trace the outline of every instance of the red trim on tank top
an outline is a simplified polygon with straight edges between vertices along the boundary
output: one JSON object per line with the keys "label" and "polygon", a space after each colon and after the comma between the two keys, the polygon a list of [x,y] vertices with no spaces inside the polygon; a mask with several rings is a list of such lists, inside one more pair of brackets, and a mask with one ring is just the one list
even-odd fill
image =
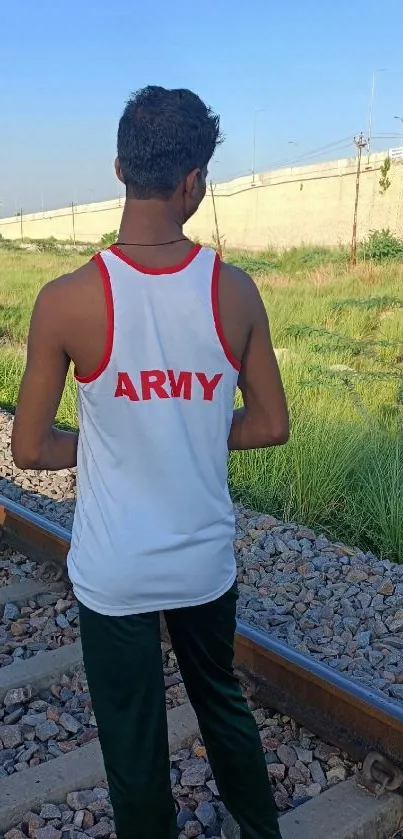
{"label": "red trim on tank top", "polygon": [[87,384],[96,380],[104,372],[108,365],[110,360],[113,346],[114,330],[114,311],[113,298],[109,273],[107,268],[100,254],[96,254],[92,258],[96,263],[99,269],[102,278],[107,312],[107,331],[104,352],[100,363],[97,368],[92,374],[82,377],[78,376],[76,372],[74,374],[76,381],[83,384]]}
{"label": "red trim on tank top", "polygon": [[124,253],[121,250],[117,245],[112,245],[109,249],[113,254],[140,273],[152,275],[172,274],[183,270],[189,265],[201,250],[201,244],[197,244],[192,247],[189,253],[182,262],[173,266],[154,268],[137,263]]}
{"label": "red trim on tank top", "polygon": [[239,372],[241,368],[241,363],[236,359],[231,350],[225,336],[220,317],[219,310],[219,299],[218,295],[219,277],[221,262],[219,255],[216,253],[212,276],[211,290],[212,306],[214,322],[218,338],[220,342],[226,357],[235,370]]}

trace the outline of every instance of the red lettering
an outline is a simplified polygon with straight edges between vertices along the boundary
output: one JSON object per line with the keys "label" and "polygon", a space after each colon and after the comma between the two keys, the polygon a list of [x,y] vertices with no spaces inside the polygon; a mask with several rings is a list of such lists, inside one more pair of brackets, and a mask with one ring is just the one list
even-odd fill
{"label": "red lettering", "polygon": [[169,369],[167,371],[171,392],[171,397],[176,398],[180,398],[183,390],[183,398],[190,401],[192,392],[192,373],[190,372],[181,371],[175,379],[175,372]]}
{"label": "red lettering", "polygon": [[[165,371],[159,370],[152,370],[140,371],[141,389],[141,398],[146,401],[150,401],[153,395],[158,399],[181,398],[188,401],[192,399],[192,375],[196,377],[202,389],[204,401],[213,401],[215,391],[223,375],[222,373],[217,373],[210,379],[202,372],[193,373],[188,371],[182,371],[176,372],[171,369]],[[140,398],[131,378],[127,372],[118,372],[115,397],[127,397],[130,401],[139,402]]]}
{"label": "red lettering", "polygon": [[164,389],[163,385],[165,384],[167,376],[162,370],[152,370],[148,371],[141,371],[140,373],[142,392],[142,400],[151,400],[151,391],[154,391],[157,397],[161,399],[165,399],[169,398],[169,393]]}
{"label": "red lettering", "polygon": [[118,372],[118,378],[117,385],[115,393],[115,397],[120,397],[124,396],[128,397],[130,401],[139,401],[139,398],[130,376],[125,372]]}
{"label": "red lettering", "polygon": [[203,390],[203,397],[204,401],[212,401],[213,399],[214,392],[223,375],[222,373],[215,374],[211,380],[208,380],[206,374],[202,373],[195,373],[196,377],[198,380]]}

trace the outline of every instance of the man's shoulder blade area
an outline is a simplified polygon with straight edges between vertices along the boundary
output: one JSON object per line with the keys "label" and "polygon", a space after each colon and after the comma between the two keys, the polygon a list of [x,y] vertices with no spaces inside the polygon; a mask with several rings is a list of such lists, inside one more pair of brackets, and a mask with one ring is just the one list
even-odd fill
{"label": "man's shoulder blade area", "polygon": [[102,284],[98,267],[95,262],[89,262],[70,273],[61,275],[45,284],[39,292],[36,303],[36,310],[44,314],[51,312],[62,318],[71,311],[78,308],[82,310],[87,297],[98,287],[102,293]]}
{"label": "man's shoulder blade area", "polygon": [[99,269],[95,261],[91,261],[83,265],[71,272],[61,275],[45,284],[41,290],[40,294],[47,298],[61,296],[68,294],[72,294],[77,292],[95,279],[99,278]]}

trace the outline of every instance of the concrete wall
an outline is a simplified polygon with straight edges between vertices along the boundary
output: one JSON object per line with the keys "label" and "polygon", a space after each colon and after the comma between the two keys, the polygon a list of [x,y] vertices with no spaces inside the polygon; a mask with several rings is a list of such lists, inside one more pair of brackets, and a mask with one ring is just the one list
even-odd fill
{"label": "concrete wall", "polygon": [[[218,184],[214,189],[216,207],[220,236],[229,247],[263,249],[271,246],[282,247],[304,244],[336,245],[349,242],[351,238],[356,184],[356,159],[345,159],[306,167],[284,169],[257,176],[255,186],[251,185],[251,176],[224,184]],[[361,239],[372,229],[388,228],[403,236],[403,160],[393,161],[389,176],[391,184],[385,195],[381,195],[379,186],[380,168],[385,158],[385,154],[372,155],[368,167],[367,158],[363,157],[358,223],[358,235]],[[215,227],[211,196],[205,200],[194,219],[188,225],[189,233],[203,240],[212,240]]]}
{"label": "concrete wall", "polygon": [[[350,242],[356,182],[356,160],[352,158],[307,166],[278,170],[257,175],[253,185],[250,176],[215,185],[214,192],[220,236],[227,247],[264,249],[270,246],[285,247],[302,244],[334,245]],[[98,242],[102,235],[119,227],[123,201],[115,200],[101,203],[78,206],[22,216],[22,231],[25,238],[38,239],[53,236],[59,239]],[[363,156],[358,226],[358,238],[363,238],[372,229],[389,228],[403,237],[403,160],[394,160],[389,174],[391,185],[384,196],[379,191],[380,168],[387,152],[371,155],[370,162]],[[209,193],[195,217],[187,224],[187,233],[203,242],[214,242],[215,227],[212,198]],[[21,218],[0,219],[0,233],[4,238],[21,239]]]}
{"label": "concrete wall", "polygon": [[0,235],[8,239],[21,239],[21,231],[25,239],[45,239],[53,237],[60,240],[67,240],[89,242],[98,242],[104,234],[119,228],[124,200],[114,199],[116,200],[83,205],[47,211],[39,213],[23,215],[22,220],[18,215],[10,218],[0,219]]}

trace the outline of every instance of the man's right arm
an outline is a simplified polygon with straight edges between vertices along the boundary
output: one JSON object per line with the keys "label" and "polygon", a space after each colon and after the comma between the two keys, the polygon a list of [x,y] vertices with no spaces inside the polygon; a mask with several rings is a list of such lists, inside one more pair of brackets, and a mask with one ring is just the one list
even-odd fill
{"label": "man's right arm", "polygon": [[286,443],[289,436],[289,422],[286,400],[279,369],[272,344],[267,314],[263,302],[255,285],[251,279],[249,279],[247,294],[247,306],[250,323],[248,340],[242,359],[238,385],[243,397],[244,407],[235,410],[227,447],[231,450],[238,450],[269,447]]}

